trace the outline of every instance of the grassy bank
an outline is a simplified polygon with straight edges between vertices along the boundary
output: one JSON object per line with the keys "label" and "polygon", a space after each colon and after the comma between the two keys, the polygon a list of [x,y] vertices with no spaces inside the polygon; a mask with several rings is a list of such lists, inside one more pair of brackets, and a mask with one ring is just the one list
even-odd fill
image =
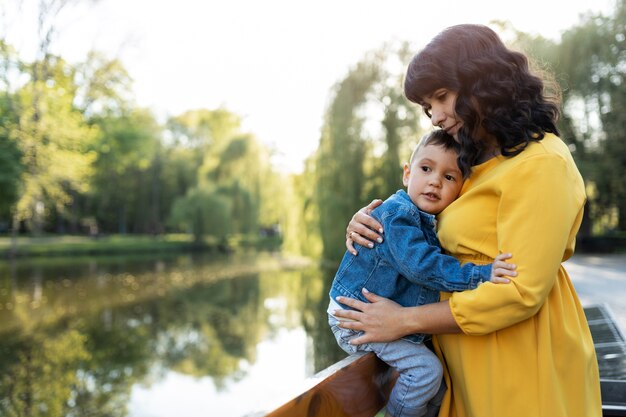
{"label": "grassy bank", "polygon": [[172,235],[150,236],[120,235],[113,235],[95,238],[84,236],[55,236],[33,237],[18,237],[15,252],[12,246],[11,238],[7,236],[0,237],[0,257],[8,257],[12,255],[21,257],[26,256],[89,255],[95,255],[181,251],[209,250],[218,248],[217,242],[208,240],[199,245],[194,243],[191,236],[179,234]]}
{"label": "grassy bank", "polygon": [[169,234],[156,236],[134,235],[111,235],[98,237],[78,236],[69,235],[59,236],[27,237],[21,236],[17,238],[17,244],[14,250],[10,236],[0,236],[0,259],[12,256],[24,257],[29,256],[65,256],[125,254],[139,253],[210,251],[229,252],[241,248],[278,249],[281,243],[279,238],[266,238],[246,236],[236,236],[231,238],[226,242],[221,242],[216,239],[208,237],[201,243],[194,242],[191,235],[183,234]]}

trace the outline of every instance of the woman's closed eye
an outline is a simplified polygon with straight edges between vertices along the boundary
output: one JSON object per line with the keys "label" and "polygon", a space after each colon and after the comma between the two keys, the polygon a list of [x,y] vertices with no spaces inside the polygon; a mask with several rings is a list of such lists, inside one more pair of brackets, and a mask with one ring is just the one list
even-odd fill
{"label": "woman's closed eye", "polygon": [[447,90],[444,90],[436,94],[435,99],[436,99],[440,101],[445,101],[445,100],[447,96]]}

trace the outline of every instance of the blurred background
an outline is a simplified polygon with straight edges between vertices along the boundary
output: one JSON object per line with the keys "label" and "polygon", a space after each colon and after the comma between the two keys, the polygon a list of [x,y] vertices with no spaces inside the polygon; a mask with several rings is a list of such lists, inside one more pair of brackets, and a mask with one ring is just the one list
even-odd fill
{"label": "blurred background", "polygon": [[0,5],[0,370],[0,416],[94,416],[243,415],[272,407],[300,381],[343,357],[325,324],[326,295],[337,264],[344,252],[345,227],[352,214],[374,198],[383,198],[401,187],[401,166],[430,124],[419,108],[402,97],[403,70],[413,54],[442,29],[456,23],[488,23],[511,47],[528,53],[536,67],[553,75],[563,91],[563,114],[559,127],[585,179],[589,199],[578,241],[579,257],[573,271],[609,266],[604,295],[593,291],[575,276],[584,303],[613,302],[614,287],[624,287],[619,256],[626,244],[626,115],[626,1],[503,2],[493,1],[450,1],[443,5],[397,0],[382,3],[368,0],[302,2],[235,0],[227,2],[183,0],[1,0]]}

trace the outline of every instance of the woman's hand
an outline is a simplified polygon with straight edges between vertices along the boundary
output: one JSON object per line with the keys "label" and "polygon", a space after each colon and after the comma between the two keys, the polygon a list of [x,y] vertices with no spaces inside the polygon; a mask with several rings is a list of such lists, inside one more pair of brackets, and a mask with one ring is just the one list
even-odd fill
{"label": "woman's hand", "polygon": [[373,209],[381,205],[383,201],[379,199],[375,199],[365,207],[361,208],[351,219],[346,229],[346,248],[354,255],[358,255],[353,244],[356,243],[362,246],[373,248],[373,242],[381,243],[382,239],[381,235],[383,231],[382,225],[370,215]]}
{"label": "woman's hand", "polygon": [[[386,298],[378,296],[363,288],[363,293],[369,303],[346,297],[338,297],[337,301],[357,310],[338,310],[333,313],[340,321],[339,327],[365,332],[365,334],[352,340],[351,344],[360,344],[374,342],[388,342],[396,340],[410,333],[403,325],[406,321],[403,317],[403,314],[406,309],[400,305]],[[354,321],[341,321],[342,318]]]}

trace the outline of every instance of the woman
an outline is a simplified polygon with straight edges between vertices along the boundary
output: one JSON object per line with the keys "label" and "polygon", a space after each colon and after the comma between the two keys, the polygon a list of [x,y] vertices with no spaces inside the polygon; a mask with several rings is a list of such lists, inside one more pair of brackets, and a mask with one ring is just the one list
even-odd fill
{"label": "woman", "polygon": [[[390,341],[411,333],[430,333],[435,335],[435,346],[444,366],[448,390],[439,415],[453,417],[567,417],[595,417],[601,415],[599,376],[593,343],[583,311],[571,282],[561,263],[572,255],[577,231],[581,222],[585,197],[583,181],[566,146],[557,136],[558,107],[555,99],[547,97],[543,82],[529,71],[526,56],[508,49],[491,29],[480,25],[457,25],[444,30],[414,57],[408,68],[405,81],[405,93],[408,99],[421,105],[434,126],[445,130],[462,144],[459,165],[471,167],[471,173],[463,187],[460,197],[438,216],[438,232],[442,247],[462,261],[490,263],[498,253],[511,252],[519,274],[508,286],[484,284],[474,290],[441,295],[441,302],[417,307],[404,307],[371,293],[365,294],[370,304],[343,297],[340,302],[356,309],[338,311],[337,316],[351,321],[342,322],[342,327],[365,332],[354,343]],[[364,245],[377,240],[380,225],[366,213],[379,203],[374,203],[355,214],[347,229],[347,249],[354,250],[352,242]]]}

